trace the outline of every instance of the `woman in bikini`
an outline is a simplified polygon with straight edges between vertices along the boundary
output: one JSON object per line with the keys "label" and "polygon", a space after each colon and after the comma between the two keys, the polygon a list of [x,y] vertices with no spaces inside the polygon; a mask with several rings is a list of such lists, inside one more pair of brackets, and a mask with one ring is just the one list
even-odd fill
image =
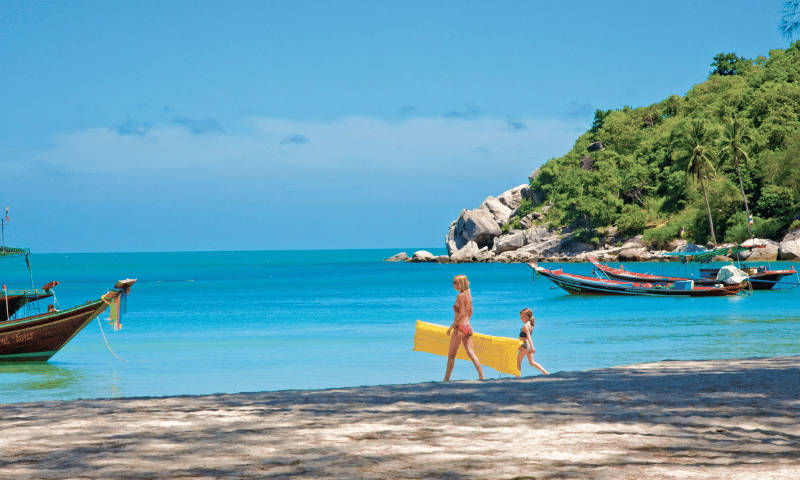
{"label": "woman in bikini", "polygon": [[473,312],[471,295],[469,287],[469,281],[465,275],[459,275],[453,278],[453,288],[459,292],[454,307],[454,319],[453,323],[447,331],[447,335],[451,336],[449,346],[447,367],[444,381],[449,381],[454,364],[456,355],[460,344],[463,344],[468,357],[472,360],[481,380],[485,379],[480,361],[474,352],[472,339],[473,331],[469,322]]}
{"label": "woman in bikini", "polygon": [[542,366],[534,361],[534,357],[535,349],[532,342],[531,335],[535,322],[532,312],[529,308],[525,308],[520,313],[520,319],[523,323],[523,326],[520,331],[519,336],[522,343],[518,350],[517,367],[521,372],[521,367],[522,359],[527,356],[530,365],[541,371],[544,374],[549,374]]}

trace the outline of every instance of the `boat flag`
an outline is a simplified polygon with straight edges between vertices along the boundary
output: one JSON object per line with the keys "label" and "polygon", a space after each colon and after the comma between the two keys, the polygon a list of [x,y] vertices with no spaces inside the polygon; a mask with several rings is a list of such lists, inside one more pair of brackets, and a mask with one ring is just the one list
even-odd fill
{"label": "boat flag", "polygon": [[5,219],[6,221],[10,221],[10,218],[8,217],[9,207],[11,206],[7,206],[6,211]]}

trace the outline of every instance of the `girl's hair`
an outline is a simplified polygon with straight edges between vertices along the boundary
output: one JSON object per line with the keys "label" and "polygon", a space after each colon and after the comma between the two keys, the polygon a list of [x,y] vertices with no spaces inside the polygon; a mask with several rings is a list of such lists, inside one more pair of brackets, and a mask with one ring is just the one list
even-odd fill
{"label": "girl's hair", "polygon": [[519,312],[522,314],[528,317],[530,322],[533,318],[533,314],[530,308],[525,308]]}
{"label": "girl's hair", "polygon": [[458,275],[453,278],[454,284],[459,288],[457,289],[461,292],[469,291],[469,281],[465,275]]}

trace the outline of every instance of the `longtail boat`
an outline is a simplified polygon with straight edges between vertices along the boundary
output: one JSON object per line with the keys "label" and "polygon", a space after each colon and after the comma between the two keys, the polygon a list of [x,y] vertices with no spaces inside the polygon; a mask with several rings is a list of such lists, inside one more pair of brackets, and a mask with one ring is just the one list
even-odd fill
{"label": "longtail boat", "polygon": [[528,263],[534,270],[571,294],[598,295],[645,295],[668,296],[704,297],[729,296],[736,295],[742,291],[745,285],[741,283],[730,285],[698,286],[688,282],[663,283],[635,282],[606,279],[566,273],[561,269],[553,270],[542,267],[535,263]]}
{"label": "longtail boat", "polygon": [[[774,288],[777,284],[784,283],[788,285],[796,286],[799,282],[780,282],[784,277],[799,274],[792,264],[791,269],[776,270],[772,270],[765,266],[750,267],[746,264],[742,264],[741,269],[748,274],[748,278],[753,290],[769,290]],[[700,272],[704,280],[715,277],[719,273],[719,268],[700,268]]]}
{"label": "longtail boat", "polygon": [[[68,309],[60,310],[55,302],[49,305],[45,313],[41,313],[38,302],[55,296],[52,289],[60,283],[56,281],[48,283],[40,290],[32,288],[28,290],[9,290],[3,284],[0,299],[0,356],[0,362],[44,362],[52,357],[90,322],[110,307],[113,329],[119,329],[120,305],[125,299],[136,279],[118,280],[113,289],[96,300]],[[9,218],[5,216],[0,218],[3,229],[2,244],[0,244],[0,258],[17,257],[24,256],[30,272],[30,249],[5,246],[4,239],[5,221]]]}
{"label": "longtail boat", "polygon": [[617,268],[599,263],[596,258],[589,256],[588,259],[596,269],[612,279],[631,282],[663,283],[668,284],[684,281],[692,281],[694,285],[703,286],[711,286],[722,282],[716,279],[716,272],[714,277],[693,278],[683,277],[676,277],[635,272],[626,270],[622,264]]}
{"label": "longtail boat", "polygon": [[110,306],[112,310],[112,316],[118,319],[120,302],[128,293],[136,279],[127,279],[116,282],[114,289],[97,299],[78,306],[63,310],[54,309],[46,313],[8,320],[0,322],[0,362],[45,362],[54,355],[87,325]]}
{"label": "longtail boat", "polygon": [[[0,321],[6,320],[12,316],[23,307],[31,302],[45,299],[53,296],[52,288],[58,284],[58,282],[50,282],[40,289],[33,288],[18,290],[8,290],[4,284],[0,295]],[[30,271],[30,264],[28,258],[30,254],[30,250],[26,248],[15,248],[2,245],[0,248],[0,258],[20,257],[24,256]]]}

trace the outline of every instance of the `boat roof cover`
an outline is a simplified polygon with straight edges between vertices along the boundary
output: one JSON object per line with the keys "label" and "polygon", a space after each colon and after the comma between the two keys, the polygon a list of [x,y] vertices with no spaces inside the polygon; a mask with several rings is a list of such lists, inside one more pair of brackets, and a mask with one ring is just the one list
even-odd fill
{"label": "boat roof cover", "polygon": [[718,255],[727,256],[737,252],[749,250],[749,248],[740,246],[724,247],[720,247],[715,249],[709,250],[704,247],[693,244],[686,244],[680,251],[670,252],[664,252],[659,255],[664,256],[675,256],[680,257],[682,262],[691,261],[696,261],[702,263],[708,263],[712,261],[714,257]]}
{"label": "boat roof cover", "polygon": [[730,285],[737,284],[741,283],[749,278],[748,274],[732,265],[728,265],[721,267],[717,275],[716,279]]}
{"label": "boat roof cover", "polygon": [[26,255],[30,253],[30,249],[24,248],[13,248],[15,247],[2,246],[0,249],[0,257],[14,257]]}

